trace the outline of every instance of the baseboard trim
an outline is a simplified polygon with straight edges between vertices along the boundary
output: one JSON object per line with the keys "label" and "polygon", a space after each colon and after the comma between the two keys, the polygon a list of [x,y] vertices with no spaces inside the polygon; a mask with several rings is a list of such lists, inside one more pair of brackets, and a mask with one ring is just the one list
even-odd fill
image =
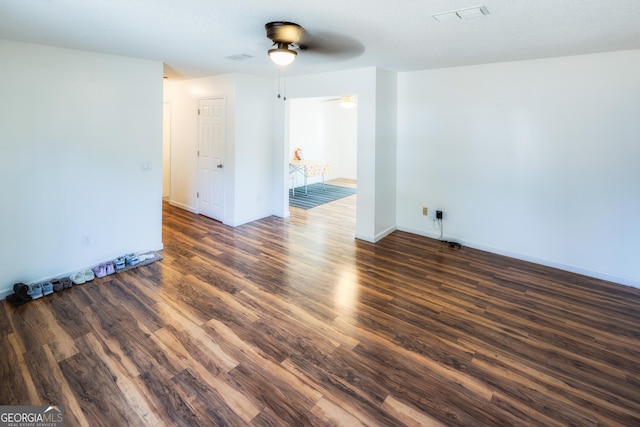
{"label": "baseboard trim", "polygon": [[371,243],[375,243],[375,237],[366,236],[362,234],[356,233],[355,235],[355,239],[361,240],[364,241]]}
{"label": "baseboard trim", "polygon": [[0,290],[0,300],[2,300],[6,299],[6,297],[14,293],[12,288],[8,288]]}
{"label": "baseboard trim", "polygon": [[168,203],[172,206],[174,206],[179,208],[190,212],[196,214],[198,214],[197,210],[195,208],[188,205],[182,204],[182,203],[171,200],[169,200]]}
{"label": "baseboard trim", "polygon": [[[562,270],[598,279],[616,283],[636,288],[640,288],[640,280],[617,276],[597,271],[586,269],[579,267],[547,260],[484,245],[473,242],[455,238],[454,236],[444,236],[445,240],[455,241],[465,246],[484,251],[537,264]],[[398,230],[431,238],[438,240],[440,239],[439,233],[435,233],[427,232],[409,227],[398,227]]]}
{"label": "baseboard trim", "polygon": [[395,231],[396,231],[397,228],[394,226],[392,226],[381,232],[375,235],[375,239],[374,242],[376,242],[376,243],[383,239],[387,236]]}
{"label": "baseboard trim", "polygon": [[370,243],[376,243],[383,239],[387,236],[395,231],[396,231],[396,227],[392,226],[383,231],[372,236],[360,234],[361,233],[356,233],[355,236],[356,239],[366,241]]}

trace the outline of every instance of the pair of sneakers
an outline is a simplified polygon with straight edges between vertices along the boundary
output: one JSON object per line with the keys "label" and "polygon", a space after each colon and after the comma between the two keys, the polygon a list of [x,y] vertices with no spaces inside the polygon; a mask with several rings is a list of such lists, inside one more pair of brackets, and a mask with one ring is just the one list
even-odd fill
{"label": "pair of sneakers", "polygon": [[70,276],[71,281],[76,285],[85,283],[93,280],[95,277],[94,271],[90,269],[85,271],[77,272]]}
{"label": "pair of sneakers", "polygon": [[96,277],[101,278],[111,274],[115,273],[115,267],[113,262],[110,261],[106,263],[102,263],[96,266],[92,269]]}
{"label": "pair of sneakers", "polygon": [[28,293],[33,300],[49,295],[53,293],[53,285],[49,280],[44,282],[35,283],[27,285],[29,288]]}
{"label": "pair of sneakers", "polygon": [[140,261],[138,257],[135,253],[130,253],[123,256],[117,258],[113,261],[115,265],[115,270],[120,271],[124,270],[126,266],[133,266],[138,265]]}
{"label": "pair of sneakers", "polygon": [[68,288],[72,287],[73,283],[70,278],[64,277],[65,278],[60,278],[54,279],[51,281],[54,292],[58,292]]}

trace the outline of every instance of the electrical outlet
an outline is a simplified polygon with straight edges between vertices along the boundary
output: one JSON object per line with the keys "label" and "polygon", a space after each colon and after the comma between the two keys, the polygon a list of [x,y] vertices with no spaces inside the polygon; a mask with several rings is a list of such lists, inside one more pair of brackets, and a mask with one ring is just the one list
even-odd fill
{"label": "electrical outlet", "polygon": [[84,246],[89,246],[90,244],[90,240],[91,240],[89,235],[83,235],[81,239],[81,245]]}
{"label": "electrical outlet", "polygon": [[436,213],[436,219],[443,219],[443,211],[439,210],[437,210]]}
{"label": "electrical outlet", "polygon": [[429,211],[427,207],[423,207],[422,210],[422,215],[427,216],[428,216],[429,212],[427,211]]}

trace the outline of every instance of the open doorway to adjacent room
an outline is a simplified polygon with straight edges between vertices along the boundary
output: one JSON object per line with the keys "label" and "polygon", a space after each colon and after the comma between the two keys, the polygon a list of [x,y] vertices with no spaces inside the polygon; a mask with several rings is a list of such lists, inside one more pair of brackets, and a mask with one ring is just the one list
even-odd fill
{"label": "open doorway to adjacent room", "polygon": [[288,174],[288,195],[290,207],[308,209],[343,198],[355,193],[357,188],[357,95],[339,95],[324,97],[290,99],[289,111],[288,148],[289,167]]}

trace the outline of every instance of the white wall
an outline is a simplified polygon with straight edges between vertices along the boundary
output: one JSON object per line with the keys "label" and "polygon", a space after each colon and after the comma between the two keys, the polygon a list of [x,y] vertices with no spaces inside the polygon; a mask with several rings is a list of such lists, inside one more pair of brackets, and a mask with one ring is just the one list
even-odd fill
{"label": "white wall", "polygon": [[273,120],[272,79],[246,75],[234,74],[179,81],[166,81],[164,89],[164,101],[171,104],[171,192],[170,203],[193,212],[197,212],[197,152],[198,142],[197,125],[198,121],[197,110],[200,99],[220,96],[225,98],[226,106],[224,177],[225,204],[224,223],[235,226],[273,214],[273,185],[266,177],[271,177],[273,158]]}
{"label": "white wall", "polygon": [[[161,249],[162,147],[162,66],[160,62],[141,60],[0,40],[0,193],[2,197],[0,216],[0,296],[4,297],[17,281],[29,282],[65,275],[128,252]],[[142,171],[143,162],[152,166],[150,171]]]}
{"label": "white wall", "polygon": [[376,133],[375,181],[376,185],[375,226],[379,237],[376,241],[395,230],[397,226],[396,211],[395,207],[397,198],[396,183],[398,170],[396,165],[398,120],[397,89],[397,73],[385,70],[378,70],[376,84],[376,117],[375,121]]}
{"label": "white wall", "polygon": [[640,77],[640,51],[620,52],[403,73],[399,75],[397,216],[398,228],[435,237],[437,233],[421,211],[423,206],[444,211],[444,238],[456,239],[468,245],[636,286],[640,285]]}
{"label": "white wall", "polygon": [[333,179],[342,178],[346,179],[357,180],[357,130],[358,126],[357,117],[357,107],[350,109],[341,108],[340,102],[324,102],[325,116],[325,120],[327,124],[326,139],[328,141],[327,148],[327,158],[330,165],[330,170],[328,175],[329,179]]}
{"label": "white wall", "polygon": [[[293,158],[294,150],[299,147],[303,149],[304,158],[329,164],[330,168],[324,180],[342,178],[357,180],[357,109],[345,109],[340,106],[340,102],[328,101],[324,98],[304,98],[302,99],[290,99],[289,144],[289,158]],[[309,177],[308,183],[321,182],[322,177]],[[297,177],[297,185],[302,185],[303,180],[301,175]]]}
{"label": "white wall", "polygon": [[235,155],[235,199],[233,220],[229,222],[232,226],[239,225],[274,214],[273,207],[273,186],[269,178],[274,167],[274,155],[275,147],[273,131],[273,107],[275,96],[272,90],[272,79],[246,75],[238,75],[237,80],[237,93]]}
{"label": "white wall", "polygon": [[163,105],[163,128],[162,132],[163,138],[162,161],[163,183],[162,182],[163,190],[163,198],[169,198],[171,190],[171,104],[165,102]]}

